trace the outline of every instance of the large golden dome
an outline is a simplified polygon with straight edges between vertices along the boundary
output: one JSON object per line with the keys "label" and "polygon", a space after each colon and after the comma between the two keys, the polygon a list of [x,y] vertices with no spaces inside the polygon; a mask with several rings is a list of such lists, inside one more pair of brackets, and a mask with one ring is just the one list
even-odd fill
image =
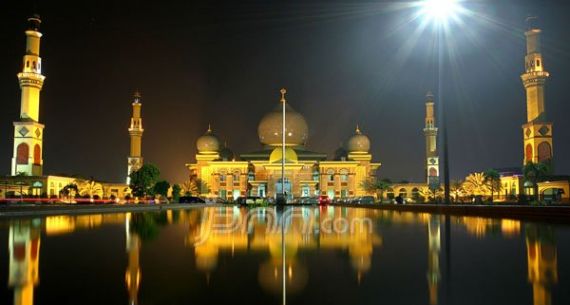
{"label": "large golden dome", "polygon": [[198,152],[203,153],[214,153],[219,151],[220,147],[220,141],[216,135],[213,132],[210,127],[209,127],[206,133],[202,136],[197,139],[196,145]]}
{"label": "large golden dome", "polygon": [[368,153],[370,149],[370,141],[368,137],[366,135],[362,134],[358,126],[357,127],[355,133],[348,141],[346,147],[347,151],[350,152],[364,153]]}
{"label": "large golden dome", "polygon": [[[281,103],[286,102],[286,120],[285,124],[286,146],[305,146],[308,136],[308,126],[303,116],[297,112],[285,101],[284,96],[285,91],[283,89],[282,94],[282,98]],[[279,104],[274,110],[268,113],[263,117],[258,126],[258,135],[261,143],[265,145],[276,146],[281,145],[282,141],[282,104]]]}

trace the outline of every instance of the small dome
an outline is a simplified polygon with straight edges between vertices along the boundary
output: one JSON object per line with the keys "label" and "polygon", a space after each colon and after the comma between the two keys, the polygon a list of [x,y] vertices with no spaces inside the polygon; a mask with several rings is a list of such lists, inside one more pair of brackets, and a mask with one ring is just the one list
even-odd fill
{"label": "small dome", "polygon": [[210,127],[209,127],[207,131],[203,136],[199,137],[196,143],[196,145],[198,152],[203,153],[214,153],[219,151],[220,147],[220,141],[217,136],[213,133]]}
{"label": "small dome", "polygon": [[235,154],[234,153],[229,147],[225,146],[220,150],[219,154],[222,161],[230,161],[234,159],[235,158]]}
{"label": "small dome", "polygon": [[368,137],[366,135],[362,134],[358,126],[357,127],[355,133],[349,140],[348,140],[346,149],[347,147],[348,152],[357,153],[368,153],[370,149],[370,141]]}
{"label": "small dome", "polygon": [[[293,109],[285,100],[284,95],[286,91],[282,89],[282,95],[281,102],[286,103],[285,107],[286,113],[285,131],[286,137],[286,146],[305,146],[308,136],[308,126],[304,117]],[[265,145],[276,146],[280,146],[282,142],[282,104],[279,104],[273,111],[268,113],[263,117],[258,126],[258,135],[261,143]]]}
{"label": "small dome", "polygon": [[[292,148],[286,147],[285,152],[285,162],[288,163],[295,163],[299,160],[297,154]],[[282,147],[278,147],[273,150],[271,154],[270,153],[269,162],[272,163],[281,162],[283,153],[282,151]]]}

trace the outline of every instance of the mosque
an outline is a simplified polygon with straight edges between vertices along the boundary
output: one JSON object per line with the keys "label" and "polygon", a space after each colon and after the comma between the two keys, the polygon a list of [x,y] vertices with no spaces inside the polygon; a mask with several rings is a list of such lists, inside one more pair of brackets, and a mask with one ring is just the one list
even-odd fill
{"label": "mosque", "polygon": [[[233,199],[242,196],[272,197],[282,192],[282,186],[289,198],[326,195],[330,198],[342,198],[367,195],[362,186],[363,181],[376,176],[376,172],[381,164],[372,161],[373,157],[370,151],[370,139],[356,126],[354,135],[347,139],[344,149],[331,159],[327,159],[327,154],[309,150],[307,144],[309,127],[303,115],[295,111],[286,100],[286,90],[282,88],[280,102],[275,109],[262,117],[258,126],[258,136],[263,149],[237,155],[222,143],[211,127],[196,142],[197,153],[195,163],[185,164],[189,171],[190,179],[195,181],[199,179],[208,187],[201,190],[202,195]],[[285,156],[282,152],[283,132],[282,112],[283,102],[285,106]],[[282,168],[283,158],[285,170],[284,180],[282,184]]]}
{"label": "mosque", "polygon": [[[204,196],[234,199],[240,196],[272,197],[283,191],[291,198],[325,195],[332,199],[353,197],[367,195],[362,183],[375,177],[381,164],[374,161],[370,149],[370,140],[357,125],[354,133],[331,158],[324,153],[312,151],[307,146],[309,126],[303,115],[295,111],[286,99],[286,90],[282,88],[280,102],[275,109],[262,117],[258,127],[258,135],[262,150],[236,154],[224,145],[211,127],[196,141],[197,152],[194,163],[186,164],[190,181],[200,182],[200,193]],[[17,75],[21,89],[20,116],[14,123],[13,144],[13,157],[11,161],[11,175],[0,178],[2,198],[16,194],[58,198],[66,185],[84,181],[73,177],[44,174],[43,142],[44,128],[39,116],[40,94],[46,77],[42,73],[40,18],[35,15],[29,18],[26,32],[26,47],[22,62],[22,70]],[[547,119],[545,104],[545,84],[549,76],[544,64],[540,40],[541,30],[531,25],[525,33],[527,44],[524,71],[521,77],[526,93],[527,121],[522,127],[523,164],[530,162],[546,162],[553,159],[553,123]],[[439,154],[437,144],[438,132],[434,107],[434,95],[427,93],[425,105],[425,126],[423,130],[426,144],[424,167],[425,181],[418,183],[395,184],[384,194],[388,196],[417,197],[421,189],[438,187],[440,183]],[[123,198],[130,193],[128,175],[143,166],[142,141],[143,132],[141,95],[136,92],[132,104],[132,115],[128,131],[130,138],[130,152],[127,158],[126,183],[112,183],[98,182],[101,186],[101,198]],[[507,198],[522,194],[532,194],[533,188],[524,178],[521,171],[501,171],[502,197]],[[549,176],[547,181],[540,181],[538,191],[542,196],[553,195],[565,200],[570,200],[570,179],[566,176]],[[282,111],[285,106],[285,149],[283,154]],[[282,175],[282,161],[285,169]]]}

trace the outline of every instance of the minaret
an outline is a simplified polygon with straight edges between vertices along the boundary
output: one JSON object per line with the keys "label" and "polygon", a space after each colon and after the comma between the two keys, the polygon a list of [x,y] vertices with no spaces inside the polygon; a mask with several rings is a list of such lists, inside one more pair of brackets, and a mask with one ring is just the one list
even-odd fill
{"label": "minaret", "polygon": [[526,91],[527,123],[522,126],[524,135],[524,164],[531,162],[537,163],[551,160],[553,155],[552,150],[552,123],[546,120],[545,99],[544,95],[545,83],[550,74],[545,70],[541,52],[541,47],[540,36],[541,30],[533,26],[531,22],[535,17],[530,17],[526,20],[529,22],[529,29],[525,34],[527,42],[527,54],[525,58],[525,72],[521,76]]}
{"label": "minaret", "polygon": [[128,163],[127,184],[130,184],[130,177],[129,177],[132,172],[136,171],[142,167],[143,163],[142,153],[141,149],[142,141],[142,137],[144,130],[142,125],[141,110],[141,105],[140,101],[141,95],[137,90],[134,95],[134,100],[132,104],[133,112],[130,126],[128,130],[129,132],[131,142],[130,147],[130,154],[128,158]]}
{"label": "minaret", "polygon": [[39,27],[41,23],[39,16],[35,15],[28,19],[28,28],[25,32],[27,38],[26,43],[26,52],[23,58],[23,65],[22,72],[17,74],[21,90],[21,105],[20,120],[14,122],[14,145],[11,171],[11,175],[24,174],[30,176],[41,176],[43,165],[42,151],[43,133],[44,125],[39,123],[39,114],[40,94],[45,78],[41,73],[40,42],[42,35],[39,31]]}
{"label": "minaret", "polygon": [[435,124],[434,97],[432,93],[428,92],[426,95],[426,112],[424,133],[426,140],[426,154],[425,173],[428,187],[434,187],[439,184],[439,158],[437,148],[437,137],[438,129]]}

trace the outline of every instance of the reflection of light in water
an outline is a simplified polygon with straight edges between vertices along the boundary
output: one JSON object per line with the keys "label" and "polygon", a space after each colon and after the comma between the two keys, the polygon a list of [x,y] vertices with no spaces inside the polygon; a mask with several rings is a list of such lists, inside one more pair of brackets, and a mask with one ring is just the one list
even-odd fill
{"label": "reflection of light in water", "polygon": [[501,230],[504,236],[518,236],[520,233],[520,221],[507,219],[503,219],[502,221],[501,219]]}
{"label": "reflection of light in water", "polygon": [[14,305],[32,305],[34,301],[34,289],[39,281],[39,264],[41,225],[39,220],[30,221],[25,219],[24,221],[15,221],[10,224],[9,235],[9,248],[10,256],[8,285],[14,289]]}
{"label": "reflection of light in water", "polygon": [[527,258],[528,268],[528,281],[532,284],[533,294],[533,305],[548,305],[552,304],[551,293],[552,286],[558,282],[557,255],[556,245],[554,237],[554,233],[551,227],[543,227],[529,223],[526,227]]}
{"label": "reflection of light in water", "polygon": [[[258,209],[253,213],[257,216],[244,221],[240,229],[221,232],[211,229],[234,223],[236,217],[246,219],[247,209],[229,208],[204,208],[204,217],[197,230],[189,230],[188,242],[193,241],[199,236],[206,236],[202,243],[194,247],[196,258],[196,263],[199,269],[205,272],[212,272],[216,267],[219,254],[225,251],[234,255],[251,251],[258,251],[269,252],[271,260],[261,265],[259,272],[260,285],[268,291],[281,292],[283,275],[286,277],[286,288],[288,293],[294,293],[296,289],[302,289],[308,277],[307,269],[295,262],[299,249],[334,249],[342,251],[348,251],[351,266],[356,272],[356,276],[359,281],[363,274],[370,270],[372,263],[371,257],[375,246],[381,245],[381,238],[372,230],[372,223],[359,220],[366,218],[369,211],[364,209],[354,209],[328,208],[326,212],[319,214],[319,208],[310,208],[306,207],[292,208],[293,216],[286,222],[285,247],[286,266],[282,265],[283,257],[281,229],[271,231],[271,225],[275,223],[274,215],[270,215],[270,209]],[[335,220],[342,220],[348,230],[339,232],[333,230]],[[326,228],[321,226],[324,220],[328,220]]]}

